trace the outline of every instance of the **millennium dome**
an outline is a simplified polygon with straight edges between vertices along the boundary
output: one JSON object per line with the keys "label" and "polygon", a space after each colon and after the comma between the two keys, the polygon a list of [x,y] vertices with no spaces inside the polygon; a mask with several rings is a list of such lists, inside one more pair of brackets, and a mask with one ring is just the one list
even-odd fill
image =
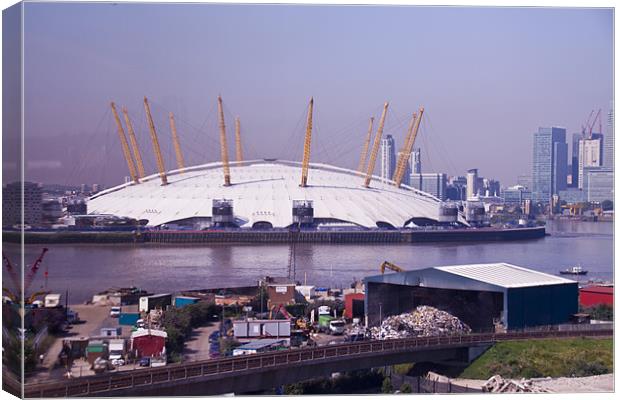
{"label": "millennium dome", "polygon": [[[224,171],[222,162],[205,164],[167,172],[167,184],[162,184],[159,173],[144,177],[139,183],[129,182],[98,193],[89,199],[88,206],[89,214],[105,214],[144,220],[148,226],[187,226],[197,229],[218,225],[217,221],[225,221],[227,225],[242,228],[287,228],[302,222],[308,222],[317,229],[326,226],[345,226],[364,229],[373,228],[397,229],[408,226],[427,225],[440,220],[440,199],[405,185],[398,188],[392,183],[386,182],[374,175],[368,188],[363,186],[365,175],[355,171],[324,164],[309,163],[307,187],[300,187],[301,163],[296,162],[265,159],[230,163],[230,186],[225,186],[223,177]],[[231,219],[218,219],[223,203]],[[459,215],[454,218],[464,224],[463,216]]]}

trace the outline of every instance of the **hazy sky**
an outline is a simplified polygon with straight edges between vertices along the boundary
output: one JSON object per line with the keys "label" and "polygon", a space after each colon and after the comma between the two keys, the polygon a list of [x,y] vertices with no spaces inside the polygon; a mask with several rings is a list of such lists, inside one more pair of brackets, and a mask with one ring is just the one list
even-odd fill
{"label": "hazy sky", "polygon": [[109,186],[121,182],[127,172],[108,102],[129,107],[149,172],[156,172],[141,99],[149,96],[168,169],[175,166],[166,112],[176,113],[181,144],[190,165],[219,160],[216,102],[218,93],[224,98],[229,142],[232,151],[234,116],[240,116],[246,159],[272,157],[301,160],[306,107],[311,95],[315,100],[315,127],[311,160],[356,168],[370,115],[378,120],[383,102],[390,101],[385,133],[393,134],[400,148],[410,114],[422,105],[427,111],[415,146],[423,149],[423,171],[463,175],[468,168],[478,168],[481,175],[514,185],[517,175],[531,173],[532,136],[539,126],[564,126],[570,133],[579,131],[592,109],[602,108],[605,121],[612,95],[613,11],[609,9],[380,7],[148,4],[25,4],[25,100],[27,179],[55,183],[99,182]]}

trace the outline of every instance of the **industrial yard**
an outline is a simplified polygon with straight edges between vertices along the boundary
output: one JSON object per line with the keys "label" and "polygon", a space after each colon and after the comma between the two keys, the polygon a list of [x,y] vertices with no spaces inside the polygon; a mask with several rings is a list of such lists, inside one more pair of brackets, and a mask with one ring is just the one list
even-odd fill
{"label": "industrial yard", "polygon": [[[44,352],[39,363],[27,376],[27,384],[44,384],[128,372],[213,360],[223,360],[295,349],[330,348],[339,345],[420,338],[465,337],[483,332],[505,333],[528,331],[554,335],[576,331],[604,333],[611,325],[603,321],[595,321],[587,314],[577,312],[581,308],[604,304],[607,299],[597,297],[592,293],[609,292],[592,286],[578,288],[577,282],[505,264],[484,266],[488,276],[505,276],[512,269],[511,287],[501,289],[500,282],[482,284],[475,272],[478,265],[439,267],[407,272],[391,263],[384,263],[380,275],[368,277],[344,289],[322,288],[298,283],[284,277],[264,277],[257,286],[196,290],[170,294],[154,294],[138,288],[114,288],[95,294],[87,304],[70,305],[69,309],[77,319],[68,324]],[[544,298],[551,288],[554,294],[549,309],[539,307],[534,299]],[[491,349],[471,365],[473,369],[496,350]],[[399,279],[411,286],[411,293],[407,293]],[[519,287],[516,297],[510,290]],[[472,289],[482,292],[472,297]],[[62,299],[58,298],[56,307],[61,307]],[[388,287],[398,284],[399,291]],[[475,302],[490,301],[487,306]],[[452,297],[457,302],[445,302]]]}

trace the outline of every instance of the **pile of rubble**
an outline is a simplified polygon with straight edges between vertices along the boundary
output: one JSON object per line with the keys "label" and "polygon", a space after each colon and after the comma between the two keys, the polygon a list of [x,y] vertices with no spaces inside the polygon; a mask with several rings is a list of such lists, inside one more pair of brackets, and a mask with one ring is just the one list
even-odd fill
{"label": "pile of rubble", "polygon": [[370,333],[373,339],[390,339],[414,337],[439,336],[471,333],[471,328],[456,317],[448,313],[429,306],[419,306],[410,313],[406,313],[389,317],[383,320],[380,326],[370,328]]}
{"label": "pile of rubble", "polygon": [[552,392],[549,390],[535,385],[532,380],[521,379],[521,380],[504,379],[499,375],[495,375],[485,382],[483,386],[483,391],[493,393],[547,393]]}

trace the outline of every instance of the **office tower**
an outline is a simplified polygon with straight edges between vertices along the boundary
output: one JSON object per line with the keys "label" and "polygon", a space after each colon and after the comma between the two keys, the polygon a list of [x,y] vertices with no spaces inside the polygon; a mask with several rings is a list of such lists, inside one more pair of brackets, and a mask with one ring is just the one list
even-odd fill
{"label": "office tower", "polygon": [[534,201],[541,202],[550,202],[551,196],[566,188],[567,174],[567,159],[568,147],[566,141],[566,129],[555,127],[541,128],[534,134],[533,147],[532,180],[532,197]]}
{"label": "office tower", "polygon": [[583,138],[579,140],[578,176],[578,188],[583,189],[584,172],[584,168],[598,167],[601,166],[603,145],[603,138],[601,133],[593,133],[591,138]]}
{"label": "office tower", "polygon": [[522,204],[526,200],[531,200],[531,191],[525,187],[520,185],[516,185],[511,187],[505,188],[501,192],[501,196],[506,204]]}
{"label": "office tower", "polygon": [[571,152],[571,166],[570,170],[571,178],[571,183],[570,187],[578,187],[579,165],[579,142],[584,136],[580,133],[573,133],[572,138],[571,147],[572,145]]}
{"label": "office tower", "polygon": [[3,187],[3,198],[2,202],[3,214],[3,226],[21,225],[22,221],[22,204],[23,209],[24,225],[39,226],[42,220],[42,191],[40,185],[32,182],[24,182],[23,193],[22,192],[22,182],[12,182]]}
{"label": "office tower", "polygon": [[396,158],[395,143],[392,135],[387,134],[386,137],[381,140],[381,177],[383,182],[386,182],[392,179],[394,173],[396,162]]}
{"label": "office tower", "polygon": [[615,134],[614,129],[614,105],[613,100],[610,105],[610,109],[608,115],[608,121],[607,130],[605,133],[603,143],[603,167],[608,168],[614,169],[614,138]]}
{"label": "office tower", "polygon": [[447,175],[443,173],[424,173],[422,174],[411,174],[411,186],[417,189],[430,194],[442,200],[446,200]]}
{"label": "office tower", "polygon": [[587,198],[589,202],[596,202],[600,203],[606,200],[614,201],[613,184],[614,186],[613,177],[613,170],[610,168],[587,168],[585,173],[586,177],[584,180],[585,190],[587,193]]}
{"label": "office tower", "polygon": [[466,196],[467,200],[474,197],[479,194],[478,193],[478,170],[476,169],[471,169],[467,171],[467,189]]}

